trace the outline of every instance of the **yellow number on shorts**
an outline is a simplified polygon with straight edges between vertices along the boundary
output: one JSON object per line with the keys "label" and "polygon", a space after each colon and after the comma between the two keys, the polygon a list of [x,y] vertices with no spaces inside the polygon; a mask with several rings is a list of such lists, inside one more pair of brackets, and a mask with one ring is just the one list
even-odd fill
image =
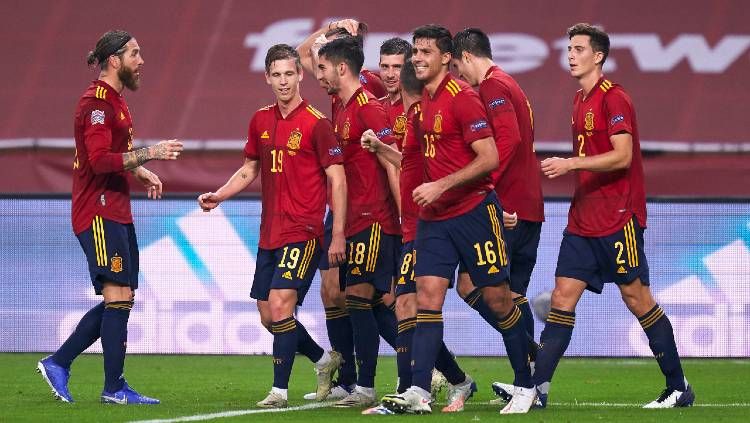
{"label": "yellow number on shorts", "polygon": [[349,264],[355,264],[360,265],[364,263],[366,247],[364,243],[357,243],[351,242],[349,250]]}
{"label": "yellow number on shorts", "polygon": [[618,248],[618,252],[616,260],[616,264],[620,265],[625,264],[625,260],[622,259],[623,249],[624,251],[624,246],[622,242],[618,241],[614,244],[614,245],[617,250]]}
{"label": "yellow number on shorts", "polygon": [[404,257],[402,265],[400,271],[401,274],[404,275],[408,273],[411,264],[412,258],[412,253],[407,253]]}
{"label": "yellow number on shorts", "polygon": [[482,266],[488,264],[492,264],[496,263],[497,259],[497,255],[494,249],[494,245],[492,241],[486,241],[484,244],[484,255],[483,257],[482,250],[480,242],[473,245],[477,253],[477,259],[478,257],[477,265]]}
{"label": "yellow number on shorts", "polygon": [[[285,268],[293,269],[297,266],[300,254],[300,250],[298,248],[294,248],[289,251],[289,247],[284,247],[283,255],[278,267],[282,268],[287,267]],[[290,262],[286,262],[287,256],[287,251],[289,258]]]}

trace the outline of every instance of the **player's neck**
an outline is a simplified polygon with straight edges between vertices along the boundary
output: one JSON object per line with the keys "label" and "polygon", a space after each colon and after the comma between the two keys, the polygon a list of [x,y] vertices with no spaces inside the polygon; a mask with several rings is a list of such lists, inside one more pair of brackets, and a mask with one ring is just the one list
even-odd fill
{"label": "player's neck", "polygon": [[584,97],[588,97],[589,93],[593,90],[596,84],[599,80],[602,77],[603,73],[601,69],[597,67],[595,70],[583,76],[578,80],[579,84],[583,90]]}
{"label": "player's neck", "polygon": [[288,102],[277,101],[277,105],[279,109],[280,114],[285,118],[301,104],[303,100],[300,95],[297,95]]}
{"label": "player's neck", "polygon": [[348,102],[357,90],[362,86],[357,77],[356,81],[350,81],[342,82],[338,95],[344,105],[348,104]]}
{"label": "player's neck", "polygon": [[100,74],[98,79],[106,83],[114,89],[121,94],[124,89],[124,85],[118,76],[116,72],[110,72],[102,71]]}
{"label": "player's neck", "polygon": [[477,69],[477,76],[478,76],[477,80],[481,83],[485,78],[487,74],[491,67],[495,66],[495,63],[489,58],[477,58],[478,60]]}
{"label": "player's neck", "polygon": [[439,73],[428,82],[425,84],[425,88],[431,97],[433,97],[438,88],[444,79],[448,72],[447,68],[443,67]]}
{"label": "player's neck", "polygon": [[404,112],[407,112],[412,106],[414,104],[420,100],[420,95],[414,96],[408,94],[406,94],[401,96],[404,109]]}
{"label": "player's neck", "polygon": [[399,91],[396,92],[392,94],[390,92],[388,95],[388,100],[390,103],[392,105],[396,103],[400,100],[402,99],[402,97]]}

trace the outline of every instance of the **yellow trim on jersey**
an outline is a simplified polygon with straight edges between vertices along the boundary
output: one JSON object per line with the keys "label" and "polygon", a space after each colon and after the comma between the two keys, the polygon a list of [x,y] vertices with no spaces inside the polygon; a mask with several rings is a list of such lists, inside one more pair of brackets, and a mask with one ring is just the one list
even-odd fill
{"label": "yellow trim on jersey", "polygon": [[604,80],[600,85],[600,89],[604,92],[606,93],[613,85],[609,80]]}
{"label": "yellow trim on jersey", "polygon": [[106,99],[106,95],[107,91],[108,90],[103,87],[99,86],[98,85],[95,91],[95,97],[98,99]]}
{"label": "yellow trim on jersey", "polygon": [[103,219],[99,216],[95,216],[92,225],[92,230],[94,238],[94,243],[97,260],[97,265],[101,267],[106,266],[108,262],[106,246],[106,240],[104,232]]}
{"label": "yellow trim on jersey", "polygon": [[454,81],[456,80],[450,79],[446,84],[446,88],[451,94],[451,95],[455,97],[461,90],[460,86]]}
{"label": "yellow trim on jersey", "polygon": [[381,236],[381,226],[378,222],[372,225],[369,246],[368,255],[365,270],[372,273],[375,269],[379,253],[379,249]]}
{"label": "yellow trim on jersey", "polygon": [[321,112],[312,106],[310,105],[309,104],[306,108],[306,110],[314,116],[319,119],[321,119],[325,118],[325,115]]}
{"label": "yellow trim on jersey", "polygon": [[361,93],[357,95],[356,99],[359,106],[362,106],[368,103],[369,102],[369,98],[367,96],[364,92],[359,92]]}
{"label": "yellow trim on jersey", "polygon": [[498,248],[499,258],[501,266],[506,266],[508,262],[506,253],[505,244],[502,235],[502,227],[497,216],[497,209],[494,204],[488,204],[487,206],[488,212],[492,226],[493,234],[495,235]]}

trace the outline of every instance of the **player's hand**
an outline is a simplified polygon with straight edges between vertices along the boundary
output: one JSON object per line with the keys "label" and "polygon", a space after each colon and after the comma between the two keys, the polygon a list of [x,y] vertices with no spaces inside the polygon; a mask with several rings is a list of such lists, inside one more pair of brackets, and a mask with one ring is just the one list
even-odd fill
{"label": "player's hand", "polygon": [[546,159],[541,162],[541,169],[544,175],[551,179],[564,175],[569,172],[572,168],[572,160],[564,158],[556,157],[552,157]]}
{"label": "player's hand", "polygon": [[209,212],[220,204],[221,201],[216,193],[211,192],[205,193],[198,196],[197,200],[199,205],[204,212]]}
{"label": "player's hand", "polygon": [[369,129],[363,133],[361,137],[361,145],[363,149],[366,149],[371,152],[377,153],[384,144],[380,141],[375,133],[372,129]]}
{"label": "player's hand", "polygon": [[151,199],[161,199],[162,195],[163,186],[160,180],[156,174],[143,167],[138,167],[136,171],[133,174],[136,179],[143,184],[146,189],[147,193],[147,197]]}
{"label": "player's hand", "polygon": [[150,158],[157,160],[176,160],[183,150],[183,144],[174,138],[170,140],[162,141],[148,148]]}
{"label": "player's hand", "polygon": [[343,234],[333,234],[331,242],[328,252],[328,259],[330,267],[336,267],[344,263],[346,256],[346,242],[345,238]]}
{"label": "player's hand", "polygon": [[439,180],[434,182],[430,182],[424,183],[417,187],[413,192],[413,199],[415,203],[421,207],[424,207],[432,203],[440,197],[445,190]]}
{"label": "player's hand", "polygon": [[345,29],[347,32],[353,36],[356,36],[359,23],[356,19],[344,19],[337,21],[331,22],[328,27],[329,31],[334,29],[341,28]]}
{"label": "player's hand", "polygon": [[503,224],[506,229],[514,229],[516,226],[518,222],[517,213],[510,214],[504,211],[503,212]]}
{"label": "player's hand", "polygon": [[314,41],[310,49],[313,56],[316,57],[318,56],[318,52],[322,47],[324,45],[330,41],[326,38],[324,34],[320,34]]}

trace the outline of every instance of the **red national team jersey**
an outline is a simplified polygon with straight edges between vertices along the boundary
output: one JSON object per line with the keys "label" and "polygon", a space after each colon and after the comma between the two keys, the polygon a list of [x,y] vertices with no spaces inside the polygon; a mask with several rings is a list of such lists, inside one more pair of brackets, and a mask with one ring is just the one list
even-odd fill
{"label": "red national team jersey", "polygon": [[381,98],[387,95],[387,91],[379,75],[366,69],[360,71],[359,79],[363,89],[370,92],[377,98]]}
{"label": "red national team jersey", "polygon": [[407,113],[407,120],[402,149],[402,156],[400,178],[401,212],[401,227],[404,243],[415,240],[420,207],[414,202],[412,192],[423,182],[424,168],[424,162],[420,144],[422,137],[419,126],[419,120],[421,116],[420,102],[413,103]]}
{"label": "red national team jersey", "polygon": [[610,137],[621,132],[631,133],[633,146],[632,160],[629,168],[610,172],[577,171],[574,197],[570,207],[567,231],[582,236],[597,237],[606,236],[621,230],[633,214],[642,227],[646,228],[646,206],[643,170],[638,131],[634,109],[630,98],[620,86],[602,78],[594,87],[586,99],[580,89],[574,97],[574,107],[572,119],[572,129],[574,140],[574,150],[580,157],[598,155],[613,150]]}
{"label": "red national team jersey", "polygon": [[[475,141],[493,136],[485,110],[479,97],[467,84],[447,74],[437,89],[433,97],[425,90],[421,101],[422,113],[422,151],[425,161],[425,182],[436,181],[467,166],[476,156],[470,145]],[[424,220],[442,220],[461,215],[471,210],[495,187],[489,175],[464,185],[452,188],[441,195],[437,200],[420,211],[420,218]]]}
{"label": "red national team jersey", "polygon": [[389,100],[388,95],[379,99],[385,110],[388,117],[388,121],[395,137],[398,141],[398,149],[402,151],[404,135],[406,130],[406,122],[407,120],[402,99],[400,97],[394,104]]}
{"label": "red national team jersey", "polygon": [[361,231],[376,222],[380,223],[384,233],[393,235],[400,234],[397,208],[390,189],[386,172],[375,155],[360,147],[360,139],[363,132],[371,128],[384,143],[389,144],[396,142],[382,106],[371,93],[360,88],[352,96],[344,107],[339,100],[334,113],[334,128],[340,144],[343,148],[348,197],[345,237],[349,237]]}
{"label": "red national team jersey", "polygon": [[76,151],[73,167],[72,208],[72,227],[77,235],[90,227],[95,216],[125,224],[133,222],[130,201],[130,193],[127,173],[124,169],[122,154],[132,149],[133,132],[131,115],[123,97],[113,88],[101,80],[95,80],[87,89],[79,101],[74,118],[74,132]]}
{"label": "red national team jersey", "polygon": [[244,151],[246,157],[252,160],[260,160],[261,170],[262,210],[259,247],[266,249],[279,248],[286,244],[321,237],[323,233],[323,222],[326,205],[327,178],[324,170],[329,166],[343,163],[343,154],[333,134],[331,124],[322,113],[304,101],[284,119],[276,105],[264,107],[256,112],[250,122],[247,141]]}
{"label": "red national team jersey", "polygon": [[504,211],[517,214],[519,219],[541,223],[544,219],[544,209],[541,182],[541,169],[534,150],[533,114],[530,103],[518,83],[509,75],[496,66],[491,66],[479,87],[479,94],[483,102],[492,126],[500,161],[499,168],[492,175],[495,182],[495,188]]}

